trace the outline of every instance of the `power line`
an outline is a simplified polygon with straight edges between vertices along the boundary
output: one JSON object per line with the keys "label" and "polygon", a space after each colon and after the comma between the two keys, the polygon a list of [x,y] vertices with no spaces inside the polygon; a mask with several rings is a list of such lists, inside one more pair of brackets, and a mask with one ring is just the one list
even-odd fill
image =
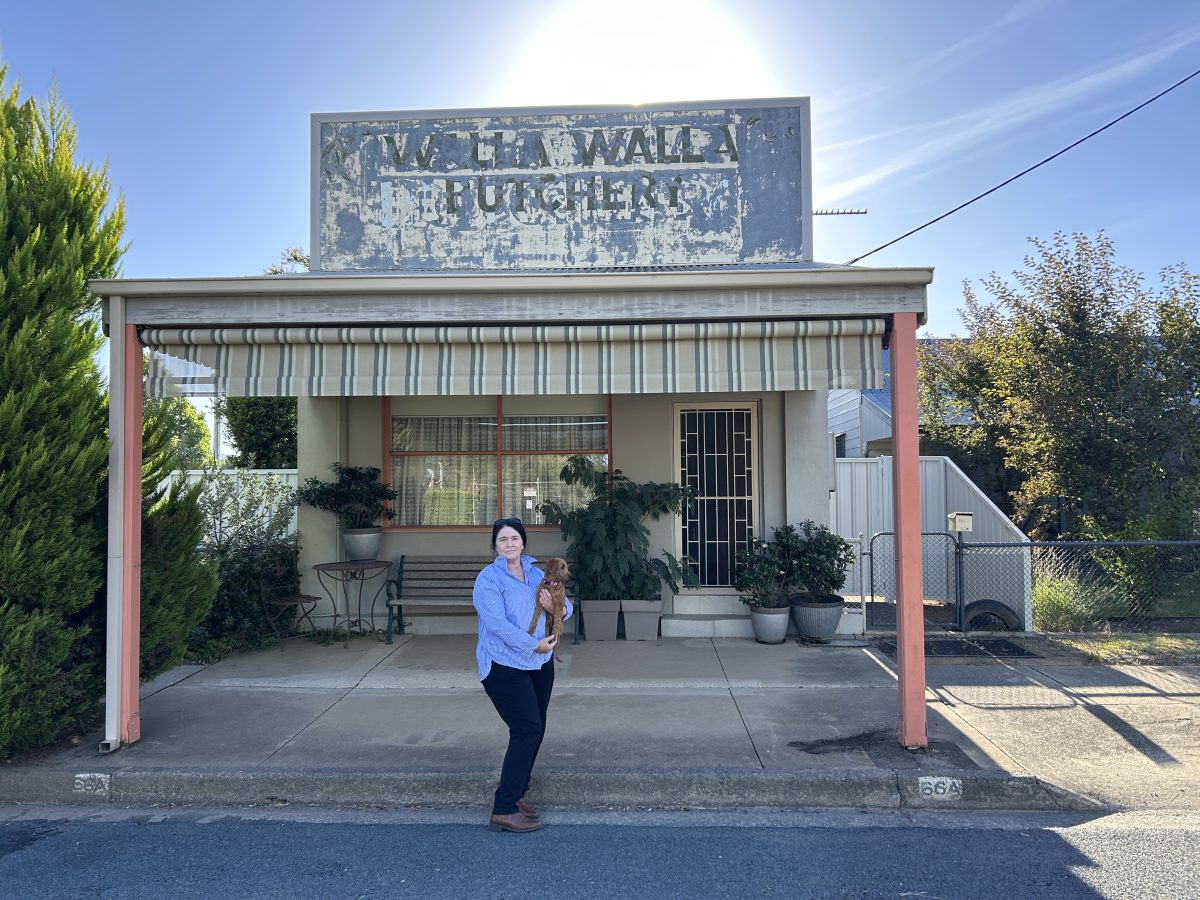
{"label": "power line", "polygon": [[1199,68],[1174,84],[1104,125],[1060,150],[987,190],[913,229],[845,263],[847,266],[852,265],[940,221],[998,190],[1049,162],[1104,131],[1186,83],[1200,74]]}

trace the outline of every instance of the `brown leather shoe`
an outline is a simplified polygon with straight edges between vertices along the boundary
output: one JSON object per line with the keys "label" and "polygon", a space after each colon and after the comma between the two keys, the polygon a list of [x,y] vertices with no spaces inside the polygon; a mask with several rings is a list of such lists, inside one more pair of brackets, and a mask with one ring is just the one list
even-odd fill
{"label": "brown leather shoe", "polygon": [[522,799],[517,801],[518,812],[522,814],[528,819],[535,821],[539,821],[539,813],[537,809]]}
{"label": "brown leather shoe", "polygon": [[489,827],[490,831],[504,832],[523,833],[539,829],[541,825],[540,821],[532,820],[520,812],[511,814],[501,815],[493,813],[490,818]]}

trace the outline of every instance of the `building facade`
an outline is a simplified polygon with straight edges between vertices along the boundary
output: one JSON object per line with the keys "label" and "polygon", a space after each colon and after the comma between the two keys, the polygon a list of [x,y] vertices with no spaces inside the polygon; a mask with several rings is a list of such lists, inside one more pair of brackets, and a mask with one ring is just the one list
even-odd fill
{"label": "building facade", "polygon": [[[298,396],[301,477],[324,475],[332,462],[379,467],[399,495],[381,555],[486,557],[492,520],[516,514],[532,526],[531,551],[542,556],[562,552],[556,530],[537,526],[541,501],[571,499],[554,476],[568,453],[584,453],[640,481],[677,481],[695,487],[699,501],[685,516],[651,523],[656,547],[698,559],[702,587],[665,598],[663,635],[750,635],[748,620],[732,586],[732,557],[752,537],[803,518],[827,522],[834,483],[834,443],[827,424],[827,391],[884,388],[883,348],[892,347],[898,493],[916,483],[915,329],[925,316],[928,268],[872,269],[823,265],[812,260],[808,100],[794,99],[626,109],[484,110],[313,116],[313,269],[310,274],[226,279],[109,280],[92,284],[103,297],[112,344],[114,471],[110,516],[110,567],[123,574],[110,594],[110,743],[136,741],[136,693],[129,685],[138,598],[136,517],[131,501],[142,395]],[[339,558],[339,539],[330,516],[302,508],[303,568]],[[919,726],[910,714],[909,746],[924,740],[923,666],[901,696],[921,705]],[[919,528],[902,521],[912,504],[899,499],[896,532],[917,540],[915,588],[919,629]],[[151,350],[150,372],[143,385],[137,357]]]}

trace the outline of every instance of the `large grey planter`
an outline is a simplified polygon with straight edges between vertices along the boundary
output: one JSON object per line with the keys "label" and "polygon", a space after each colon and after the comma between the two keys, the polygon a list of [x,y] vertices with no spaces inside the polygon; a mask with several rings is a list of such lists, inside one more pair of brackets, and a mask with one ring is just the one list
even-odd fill
{"label": "large grey planter", "polygon": [[348,560],[355,561],[372,560],[377,559],[382,539],[382,527],[361,529],[343,529],[342,533],[345,552]]}
{"label": "large grey planter", "polygon": [[580,602],[583,616],[583,625],[586,639],[592,641],[615,640],[617,636],[617,623],[621,605],[621,600],[588,600]]}
{"label": "large grey planter", "polygon": [[788,626],[788,607],[770,608],[751,607],[751,620],[756,641],[767,644],[779,644],[785,640]]}
{"label": "large grey planter", "polygon": [[801,636],[807,640],[818,642],[827,642],[833,637],[841,620],[842,610],[845,604],[844,598],[834,595],[815,597],[810,594],[792,595],[791,602],[792,619]]}
{"label": "large grey planter", "polygon": [[658,639],[659,624],[661,615],[662,601],[660,599],[647,601],[631,600],[622,600],[620,605],[624,618],[626,640],[639,640],[654,641]]}

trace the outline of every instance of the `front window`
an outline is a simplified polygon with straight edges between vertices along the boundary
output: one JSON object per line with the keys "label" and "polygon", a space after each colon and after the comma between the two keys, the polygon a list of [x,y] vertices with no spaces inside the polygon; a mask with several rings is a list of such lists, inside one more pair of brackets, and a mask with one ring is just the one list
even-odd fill
{"label": "front window", "polygon": [[588,455],[598,466],[608,467],[609,425],[607,413],[506,414],[497,399],[495,415],[390,415],[390,456],[392,485],[397,491],[395,527],[488,526],[498,517],[518,516],[529,526],[544,523],[537,506],[550,499],[569,509],[586,500],[580,488],[564,485],[558,475],[570,454]]}

